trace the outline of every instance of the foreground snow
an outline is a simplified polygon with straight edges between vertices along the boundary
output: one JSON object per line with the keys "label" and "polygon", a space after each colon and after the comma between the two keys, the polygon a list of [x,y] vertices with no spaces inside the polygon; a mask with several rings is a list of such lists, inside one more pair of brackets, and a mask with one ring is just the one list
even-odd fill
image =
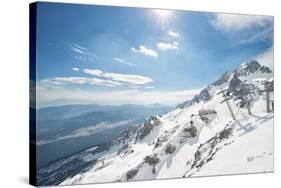
{"label": "foreground snow", "polygon": [[216,156],[213,161],[207,164],[201,168],[199,172],[194,175],[197,176],[202,176],[223,175],[232,174],[249,173],[272,172],[274,171],[273,162],[273,118],[272,114],[268,115],[261,113],[262,118],[252,118],[249,125],[252,126],[256,125],[253,129],[249,127],[249,130],[238,129],[237,132],[239,138],[235,140],[231,146],[223,148]]}

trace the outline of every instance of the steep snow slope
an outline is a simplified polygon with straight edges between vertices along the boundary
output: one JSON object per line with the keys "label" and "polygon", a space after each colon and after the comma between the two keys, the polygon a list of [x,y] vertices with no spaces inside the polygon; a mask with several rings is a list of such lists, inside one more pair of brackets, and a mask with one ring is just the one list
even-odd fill
{"label": "steep snow slope", "polygon": [[[236,129],[237,133],[238,139],[236,138],[234,143],[230,147],[226,147],[222,149],[217,154],[213,161],[207,164],[201,168],[199,172],[194,175],[197,176],[223,175],[228,174],[249,173],[268,172],[272,172],[274,168],[273,167],[273,119],[272,115],[268,115],[260,113],[263,118],[252,118],[250,122],[251,126],[256,125],[255,127],[247,128],[250,130]],[[258,122],[258,125],[255,123]],[[239,134],[241,135],[239,138]]]}
{"label": "steep snow slope", "polygon": [[[265,93],[260,93],[258,88],[262,87],[261,82],[256,82],[255,79],[269,80],[272,76],[272,72],[265,67],[261,66],[255,61],[251,61],[249,64],[244,64],[231,73],[225,74],[218,80],[203,90],[186,106],[182,105],[178,108],[162,116],[153,116],[148,119],[138,131],[134,134],[133,139],[116,144],[108,153],[99,158],[95,166],[86,172],[78,174],[64,181],[62,185],[119,181],[142,180],[185,177],[228,174],[262,172],[269,172],[273,171],[273,113],[266,113]],[[233,119],[226,102],[221,103],[225,98],[221,92],[226,89],[231,92],[231,96],[228,101],[234,115],[235,120]],[[248,108],[242,107],[244,98],[251,96],[251,104]],[[246,93],[244,85],[251,86],[251,91]]]}

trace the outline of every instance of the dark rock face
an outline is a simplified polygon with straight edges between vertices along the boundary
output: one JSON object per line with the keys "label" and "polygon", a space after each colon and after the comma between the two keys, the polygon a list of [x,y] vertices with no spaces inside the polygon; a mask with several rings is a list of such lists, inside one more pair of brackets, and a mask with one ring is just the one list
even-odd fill
{"label": "dark rock face", "polygon": [[192,125],[193,126],[187,127],[189,128],[184,128],[183,131],[185,133],[187,134],[183,134],[185,135],[183,136],[187,138],[196,137],[197,133],[197,128],[196,127]]}
{"label": "dark rock face", "polygon": [[236,76],[234,76],[230,81],[228,89],[229,92],[236,92],[240,87],[243,82]]}
{"label": "dark rock face", "polygon": [[199,103],[201,101],[205,102],[209,101],[212,97],[209,91],[210,88],[208,87],[202,90],[201,91],[199,94],[194,96],[192,100],[194,102]]}
{"label": "dark rock face", "polygon": [[128,146],[130,145],[126,144],[124,145],[117,151],[117,155],[118,155],[122,152],[128,149],[130,147]]}
{"label": "dark rock face", "polygon": [[150,166],[154,166],[160,162],[160,160],[157,156],[157,154],[156,154],[152,156],[147,156],[144,158],[144,162],[149,164]]}
{"label": "dark rock face", "polygon": [[211,98],[211,96],[208,89],[203,89],[199,94],[199,99],[202,101],[209,101]]}
{"label": "dark rock face", "polygon": [[231,73],[228,71],[226,72],[216,81],[211,85],[217,86],[221,85],[229,81]]}
{"label": "dark rock face", "polygon": [[172,145],[173,144],[169,144],[166,146],[165,153],[167,154],[171,154],[176,150],[176,146]]}
{"label": "dark rock face", "polygon": [[196,161],[197,161],[201,160],[202,156],[201,155],[200,149],[199,151],[198,149],[194,155],[195,162]]}
{"label": "dark rock face", "polygon": [[198,103],[202,101],[205,102],[209,101],[212,97],[209,91],[210,87],[208,87],[200,91],[200,93],[196,95],[190,100],[183,103],[177,106],[177,108],[182,108],[180,109],[185,108],[190,106],[194,103]]}
{"label": "dark rock face", "polygon": [[272,73],[272,71],[269,67],[261,66],[259,70],[260,70],[261,73]]}
{"label": "dark rock face", "polygon": [[131,169],[133,170],[129,170],[126,174],[127,181],[128,180],[129,180],[133,178],[133,177],[137,175],[138,171],[138,169]]}
{"label": "dark rock face", "polygon": [[239,102],[239,107],[241,108],[245,108],[251,106],[252,96],[258,93],[258,89],[255,85],[245,82],[243,83],[239,78],[235,77],[230,81],[230,82],[228,90],[232,95],[234,98],[234,100],[238,100]]}
{"label": "dark rock face", "polygon": [[241,84],[239,88],[236,90],[235,95],[236,96],[239,98],[247,96],[250,94],[252,94],[256,93],[257,88],[252,84],[246,83],[242,83],[244,84]]}
{"label": "dark rock face", "polygon": [[261,66],[256,60],[252,60],[248,63],[247,63],[242,67],[241,67],[238,69],[234,71],[234,75],[237,77],[242,76],[247,76],[252,73],[256,72]]}
{"label": "dark rock face", "polygon": [[222,140],[229,138],[230,135],[232,135],[232,129],[230,128],[226,128],[228,129],[225,129],[219,133],[219,139]]}
{"label": "dark rock face", "polygon": [[[212,160],[215,154],[222,148],[220,145],[222,143],[228,141],[228,140],[232,135],[233,131],[229,124],[227,124],[223,130],[218,133],[213,137],[207,141],[208,142],[202,144],[198,147],[196,152],[195,152],[193,161],[191,164],[191,170],[193,169],[197,169],[197,171],[205,164]],[[226,145],[231,144],[231,142],[223,144]],[[186,175],[182,176],[185,177],[186,177]]]}
{"label": "dark rock face", "polygon": [[242,108],[248,108],[252,105],[251,104],[253,101],[252,95],[254,95],[258,94],[258,89],[255,85],[251,84],[245,83],[240,86],[240,87],[235,93],[235,100],[239,100],[239,107]]}
{"label": "dark rock face", "polygon": [[199,115],[199,116],[202,121],[208,124],[209,122],[210,124],[211,120],[210,116],[212,115],[216,115],[218,113],[213,109],[202,109],[198,111]]}
{"label": "dark rock face", "polygon": [[198,162],[202,159],[202,156],[200,150],[197,150],[194,155],[194,161],[191,167],[192,168],[194,168]]}
{"label": "dark rock face", "polygon": [[162,146],[164,142],[168,141],[168,140],[170,137],[170,133],[165,133],[167,134],[162,135],[159,137],[158,137],[154,147],[155,148]]}
{"label": "dark rock face", "polygon": [[152,116],[146,121],[145,121],[144,125],[139,131],[138,138],[141,140],[147,136],[154,128],[155,127],[159,125],[160,125],[161,122],[160,121],[158,117],[156,116]]}
{"label": "dark rock face", "polygon": [[247,72],[253,73],[258,70],[261,66],[256,60],[251,60],[247,65],[245,69],[243,70],[249,71]]}

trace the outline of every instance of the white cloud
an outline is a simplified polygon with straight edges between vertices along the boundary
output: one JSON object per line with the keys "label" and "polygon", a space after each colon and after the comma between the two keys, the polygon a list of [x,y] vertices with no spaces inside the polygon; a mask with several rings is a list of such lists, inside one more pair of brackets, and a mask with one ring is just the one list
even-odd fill
{"label": "white cloud", "polygon": [[272,27],[268,27],[258,32],[254,33],[255,34],[245,39],[240,41],[239,43],[242,44],[248,44],[256,42],[272,42],[273,33],[273,29]]}
{"label": "white cloud", "polygon": [[50,78],[42,80],[42,82],[50,84],[58,85],[73,84],[88,84],[104,86],[112,87],[119,86],[129,86],[133,88],[138,88],[138,86],[147,84],[154,81],[150,78],[145,76],[138,75],[122,74],[106,72],[96,69],[85,69],[82,71],[86,74],[87,74],[100,78],[88,77],[58,77]]}
{"label": "white cloud", "polygon": [[[71,104],[78,103],[75,101],[85,101],[84,105],[85,104],[95,103],[96,104],[112,105],[133,104],[140,104],[144,105],[158,103],[168,105],[176,105],[192,98],[196,94],[200,93],[200,89],[196,90],[167,91],[149,91],[131,90],[105,91],[98,91],[94,89],[87,89],[89,90],[81,89],[73,89],[61,87],[51,87],[45,90],[41,90],[37,91],[37,105],[42,106],[48,106],[49,102],[50,104],[55,105],[54,101],[67,101],[66,105],[67,104]],[[58,105],[62,105],[65,103],[61,103]]]}
{"label": "white cloud", "polygon": [[179,43],[175,41],[171,43],[168,43],[160,42],[156,44],[159,49],[163,51],[172,50],[178,50],[179,48]]}
{"label": "white cloud", "polygon": [[71,46],[70,44],[70,47],[72,51],[77,53],[80,54],[84,54],[88,53],[89,49],[81,46],[75,43],[74,42]]}
{"label": "white cloud", "polygon": [[265,52],[261,54],[256,57],[256,60],[263,65],[269,67],[272,71],[274,67],[273,68],[274,58],[274,51],[272,47]]}
{"label": "white cloud", "polygon": [[133,64],[125,61],[124,59],[118,58],[114,58],[113,60],[118,63],[127,65],[132,66],[133,66]]}
{"label": "white cloud", "polygon": [[87,81],[84,80],[83,82],[83,78],[85,77],[54,77],[56,78],[51,78],[43,79],[42,82],[45,83],[57,85],[63,85],[68,83],[83,84]]}
{"label": "white cloud", "polygon": [[87,58],[84,57],[80,55],[75,55],[74,58],[81,61],[87,61]]}
{"label": "white cloud", "polygon": [[143,85],[149,83],[154,81],[151,78],[139,75],[137,75],[121,74],[115,73],[103,72],[103,71],[96,69],[84,69],[83,72],[87,74],[94,75],[94,76],[106,78],[117,82],[122,82],[135,85]]}
{"label": "white cloud", "polygon": [[118,86],[124,85],[124,84],[110,80],[106,80],[97,78],[79,77],[54,77],[56,78],[46,79],[42,80],[42,82],[50,84],[58,85],[73,84],[77,84],[81,85],[82,84],[87,84],[103,86],[113,87]]}
{"label": "white cloud", "polygon": [[245,29],[249,29],[253,27],[264,27],[270,24],[272,24],[273,20],[272,17],[268,16],[261,16],[247,15],[231,14],[217,13],[219,14],[214,14],[213,18],[211,20],[211,24],[216,28],[223,31],[236,31]]}
{"label": "white cloud", "polygon": [[74,58],[80,61],[88,62],[92,62],[101,61],[99,57],[97,57],[97,55],[90,51],[90,49],[77,44],[78,43],[73,43],[71,44],[67,43],[70,48],[71,51],[74,52]]}
{"label": "white cloud", "polygon": [[169,31],[168,34],[170,36],[177,38],[179,37],[179,33],[171,31]]}
{"label": "white cloud", "polygon": [[80,69],[76,67],[72,67],[72,70],[76,72],[79,72]]}
{"label": "white cloud", "polygon": [[154,81],[151,78],[143,76],[137,75],[120,74],[114,73],[104,73],[102,76],[106,78],[114,80],[114,81],[123,82],[135,85],[143,85],[149,83]]}
{"label": "white cloud", "polygon": [[114,61],[116,61],[120,63],[124,63],[124,60],[120,58],[114,58]]}
{"label": "white cloud", "polygon": [[71,48],[72,51],[77,53],[80,54],[84,54],[85,53],[84,50],[78,49],[80,48],[72,47]]}
{"label": "white cloud", "polygon": [[88,48],[82,47],[83,46],[76,44],[78,43],[73,43],[73,46],[81,50],[90,50]]}
{"label": "white cloud", "polygon": [[[48,78],[46,79],[40,80],[39,82],[46,84],[59,85],[63,85],[68,84],[60,81],[58,81],[53,78]],[[43,90],[45,88],[43,87],[39,89]]]}
{"label": "white cloud", "polygon": [[147,86],[145,87],[143,88],[145,89],[154,89],[154,86]]}
{"label": "white cloud", "polygon": [[146,47],[142,45],[138,47],[140,48],[138,49],[137,49],[133,47],[132,46],[131,50],[136,53],[140,53],[144,55],[154,57],[158,57],[158,53],[153,50]]}
{"label": "white cloud", "polygon": [[96,76],[100,77],[98,76],[102,76],[103,72],[103,71],[96,69],[84,69],[83,71],[84,73]]}

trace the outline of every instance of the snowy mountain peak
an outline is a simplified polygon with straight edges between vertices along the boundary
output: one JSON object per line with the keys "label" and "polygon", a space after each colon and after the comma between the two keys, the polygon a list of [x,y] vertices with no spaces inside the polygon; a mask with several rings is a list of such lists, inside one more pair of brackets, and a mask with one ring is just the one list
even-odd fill
{"label": "snowy mountain peak", "polygon": [[192,99],[184,102],[178,105],[177,108],[183,108],[188,107],[194,103],[206,102],[212,99],[213,95],[215,94],[215,90],[228,89],[231,91],[235,88],[233,87],[238,87],[239,83],[245,82],[253,82],[256,78],[260,78],[268,80],[271,76],[272,75],[272,71],[269,67],[263,66],[256,60],[252,60],[250,61],[242,64],[236,69],[232,71],[228,71],[224,73],[221,77],[210,85],[200,91],[199,94],[195,95]]}
{"label": "snowy mountain peak", "polygon": [[271,71],[270,68],[265,66],[260,65],[260,63],[259,62],[255,60],[252,60],[247,63],[245,63],[239,66],[239,68],[234,71],[234,73],[237,77],[242,76],[249,76],[250,74],[258,72],[263,73],[272,73],[272,69]]}
{"label": "snowy mountain peak", "polygon": [[254,68],[252,69],[256,70],[261,66],[257,60],[250,60],[249,62],[243,63],[239,66],[239,69]]}

